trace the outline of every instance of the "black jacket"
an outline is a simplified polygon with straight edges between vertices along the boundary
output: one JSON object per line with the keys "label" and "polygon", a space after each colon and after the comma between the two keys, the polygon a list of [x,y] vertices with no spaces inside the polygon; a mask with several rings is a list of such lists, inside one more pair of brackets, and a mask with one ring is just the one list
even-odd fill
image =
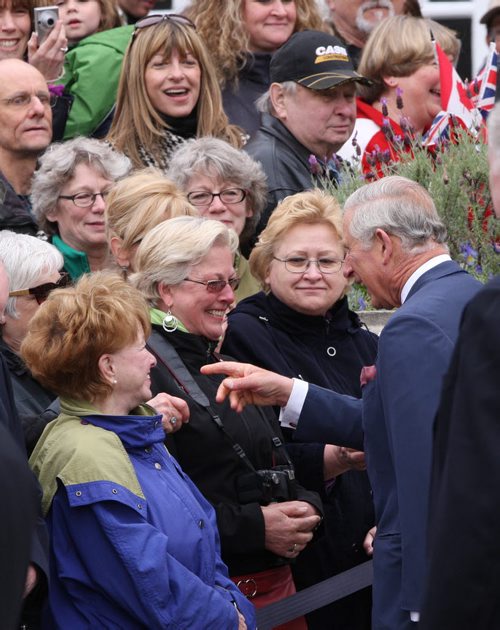
{"label": "black jacket", "polygon": [[[374,363],[377,351],[378,337],[363,329],[358,316],[348,309],[346,297],[335,304],[326,317],[305,315],[291,309],[272,294],[260,292],[242,301],[229,314],[223,351],[243,361],[253,363],[287,376],[298,378],[357,397],[361,396],[360,373],[362,367]],[[322,491],[325,513],[324,526],[325,536],[316,540],[300,555],[294,568],[294,577],[298,588],[304,588],[368,560],[361,546],[365,535],[374,524],[374,516],[370,485],[366,472],[349,471],[336,478],[333,487],[325,486],[323,478],[323,458],[324,444],[288,442],[287,446],[296,470],[299,482],[307,488]],[[368,628],[370,616],[370,593],[362,593],[307,616],[310,629],[360,630]],[[290,431],[286,437],[293,439]]]}
{"label": "black jacket", "polygon": [[[267,205],[261,216],[257,229],[257,234],[263,230],[278,202],[290,195],[308,190],[318,185],[314,179],[308,162],[312,152],[300,143],[277,118],[268,114],[261,114],[261,125],[257,133],[244,148],[251,157],[260,162],[267,177],[268,192]],[[323,174],[334,181],[338,181],[338,174],[329,163]],[[320,158],[316,156],[319,162]]]}
{"label": "black jacket", "polygon": [[[276,464],[284,464],[283,455],[272,447],[272,437],[281,434],[277,420],[271,409],[248,406],[241,415],[234,412],[227,401],[221,404],[215,403],[215,394],[223,377],[202,375],[199,371],[200,367],[215,360],[212,351],[214,344],[198,336],[181,332],[165,333],[160,325],[153,327],[175,348],[191,375],[208,398],[214,411],[221,419],[225,429],[234,442],[227,438],[217,426],[208,411],[189,397],[182,389],[160,359],[151,373],[153,394],[164,392],[181,397],[188,402],[190,410],[190,421],[182,429],[166,439],[167,446],[196,485],[215,508],[221,541],[222,557],[229,569],[230,575],[237,575],[263,570],[289,562],[264,549],[264,520],[259,503],[240,503],[237,486],[239,478],[248,473],[248,469],[232,448],[236,441],[244,450],[255,469],[268,469],[273,466],[273,454]],[[298,487],[298,499],[309,502],[322,512],[321,502],[317,494]]]}
{"label": "black jacket", "polygon": [[228,117],[230,122],[239,126],[252,136],[257,132],[260,124],[260,114],[256,107],[255,102],[270,86],[270,62],[272,57],[271,53],[254,53],[248,55],[246,63],[238,74],[238,81],[226,84],[222,92],[224,110]]}
{"label": "black jacket", "polygon": [[18,233],[25,233],[34,236],[37,231],[37,225],[32,215],[30,202],[28,196],[22,195],[18,195],[3,174],[0,171],[0,230],[11,230]]}
{"label": "black jacket", "polygon": [[42,387],[40,383],[34,379],[21,357],[16,354],[0,339],[0,352],[3,356],[9,371],[12,384],[15,403],[23,431],[26,449],[29,456],[49,420],[54,419],[58,414],[45,412],[55,399],[56,395]]}

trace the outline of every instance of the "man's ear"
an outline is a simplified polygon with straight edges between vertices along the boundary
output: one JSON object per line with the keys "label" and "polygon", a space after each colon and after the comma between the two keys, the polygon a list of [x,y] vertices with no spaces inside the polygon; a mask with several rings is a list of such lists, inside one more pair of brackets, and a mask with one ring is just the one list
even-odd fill
{"label": "man's ear", "polygon": [[110,240],[110,248],[113,255],[117,263],[121,267],[130,267],[130,260],[128,251],[123,246],[123,242],[121,238],[117,236],[112,236]]}
{"label": "man's ear", "polygon": [[286,100],[285,91],[280,83],[272,83],[270,87],[270,98],[276,117],[280,120],[285,121],[287,118]]}
{"label": "man's ear", "polygon": [[387,264],[390,260],[393,254],[394,245],[390,235],[381,228],[377,228],[375,232],[374,237],[375,241],[378,246],[381,253],[382,259],[383,264]]}

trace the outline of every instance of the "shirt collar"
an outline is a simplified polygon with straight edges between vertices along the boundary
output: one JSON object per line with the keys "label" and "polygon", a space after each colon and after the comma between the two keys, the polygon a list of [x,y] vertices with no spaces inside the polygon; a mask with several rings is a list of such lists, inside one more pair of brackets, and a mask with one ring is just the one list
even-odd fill
{"label": "shirt collar", "polygon": [[405,302],[412,288],[419,278],[427,272],[442,263],[451,260],[451,257],[447,254],[441,254],[430,259],[416,269],[408,279],[404,285],[401,294],[401,305]]}

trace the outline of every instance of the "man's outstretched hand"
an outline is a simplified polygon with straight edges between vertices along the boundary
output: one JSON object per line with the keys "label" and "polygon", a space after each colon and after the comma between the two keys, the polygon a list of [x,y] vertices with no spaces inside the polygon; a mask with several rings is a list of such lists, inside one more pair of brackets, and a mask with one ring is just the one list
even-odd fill
{"label": "man's outstretched hand", "polygon": [[242,412],[245,406],[250,404],[257,405],[276,405],[282,407],[286,405],[291,394],[293,383],[292,379],[258,367],[248,364],[236,362],[224,361],[203,366],[200,371],[204,374],[223,374],[227,376],[218,388],[216,399],[219,403],[229,397],[231,407],[238,412]]}

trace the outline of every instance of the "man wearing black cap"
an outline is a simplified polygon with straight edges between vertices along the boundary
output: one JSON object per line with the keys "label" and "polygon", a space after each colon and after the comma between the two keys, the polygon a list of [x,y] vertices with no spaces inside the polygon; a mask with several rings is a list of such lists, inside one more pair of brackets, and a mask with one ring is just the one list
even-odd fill
{"label": "man wearing black cap", "polygon": [[335,36],[317,31],[303,31],[294,34],[274,55],[270,65],[271,87],[256,103],[262,113],[261,127],[246,149],[253,158],[261,162],[268,179],[268,204],[262,216],[257,231],[261,231],[266,225],[270,215],[280,200],[288,196],[311,188],[318,183],[313,181],[313,175],[320,175],[330,179],[338,179],[335,154],[351,135],[356,120],[356,82],[367,82],[355,70],[344,46]]}

